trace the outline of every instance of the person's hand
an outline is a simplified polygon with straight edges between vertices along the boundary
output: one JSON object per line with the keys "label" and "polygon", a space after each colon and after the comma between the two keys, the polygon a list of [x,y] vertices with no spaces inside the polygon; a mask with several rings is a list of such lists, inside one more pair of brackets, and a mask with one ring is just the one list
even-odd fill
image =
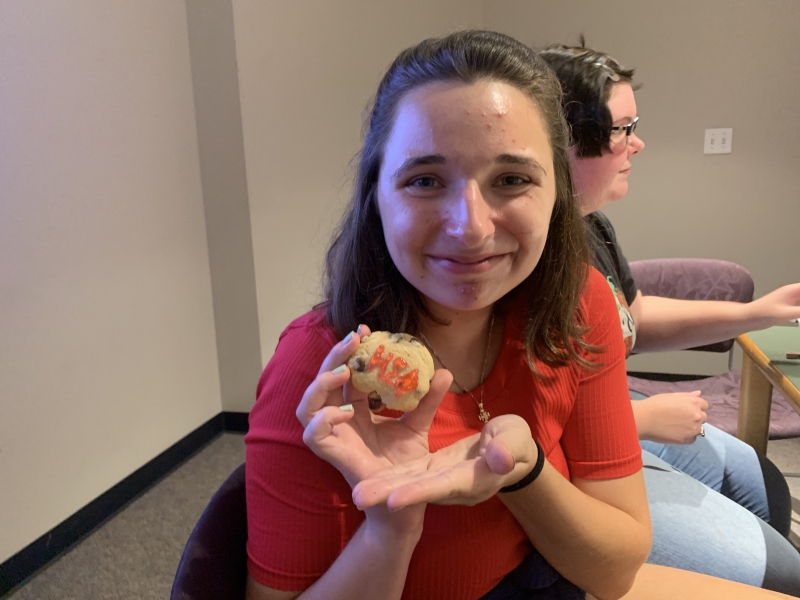
{"label": "person's hand", "polygon": [[482,431],[431,454],[384,469],[361,481],[353,490],[353,498],[357,506],[362,509],[385,503],[392,512],[410,506],[428,503],[444,505],[458,504],[471,506],[486,500],[497,493],[500,488],[517,482],[530,472],[539,456],[528,425],[521,417],[514,415],[502,415],[490,420]]}
{"label": "person's hand", "polygon": [[[639,426],[640,438],[656,442],[671,444],[692,444],[700,433],[702,425],[707,421],[708,402],[700,396],[701,391],[694,391],[689,393],[671,393],[655,395],[640,401],[635,401],[637,424]],[[639,420],[646,420],[643,425]]]}
{"label": "person's hand", "polygon": [[781,287],[766,295],[746,305],[754,319],[759,322],[759,328],[764,328],[783,323],[791,320],[800,318],[800,282]]}
{"label": "person's hand", "polygon": [[[435,413],[452,381],[449,371],[436,370],[429,392],[420,402],[416,409],[406,413],[397,419],[378,416],[371,413],[366,395],[356,390],[349,383],[350,372],[345,362],[358,346],[361,337],[354,332],[351,337],[336,344],[323,362],[318,375],[307,389],[295,413],[304,428],[303,440],[313,452],[337,468],[352,486],[377,471],[428,455],[428,432]],[[368,327],[362,325],[359,329],[363,337],[370,333]]]}

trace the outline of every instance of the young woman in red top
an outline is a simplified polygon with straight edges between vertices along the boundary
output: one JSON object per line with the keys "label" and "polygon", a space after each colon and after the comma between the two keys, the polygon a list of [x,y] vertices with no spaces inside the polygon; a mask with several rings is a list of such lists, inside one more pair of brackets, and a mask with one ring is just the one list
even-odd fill
{"label": "young woman in red top", "polygon": [[[248,599],[416,599],[583,598],[585,589],[598,598],[620,598],[635,582],[662,575],[639,571],[650,547],[650,527],[635,426],[627,394],[622,337],[614,299],[602,276],[588,268],[581,219],[573,201],[567,152],[569,137],[561,114],[559,83],[534,53],[511,38],[490,32],[460,32],[439,40],[428,40],[400,54],[381,82],[370,117],[351,202],[327,256],[326,303],[288,325],[261,379],[247,437]],[[439,368],[418,408],[406,414],[369,412],[367,398],[351,389],[346,361],[369,330],[405,331],[426,340]]]}

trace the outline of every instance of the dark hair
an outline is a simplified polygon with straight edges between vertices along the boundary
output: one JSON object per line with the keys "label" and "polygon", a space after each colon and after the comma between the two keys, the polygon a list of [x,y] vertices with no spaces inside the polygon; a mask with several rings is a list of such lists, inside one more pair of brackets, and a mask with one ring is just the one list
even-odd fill
{"label": "dark hair", "polygon": [[380,83],[365,125],[364,143],[359,155],[353,195],[327,253],[325,275],[326,317],[341,336],[362,322],[377,330],[417,333],[423,321],[440,322],[431,314],[422,295],[398,271],[388,251],[377,206],[377,186],[386,142],[394,124],[398,104],[410,91],[430,83],[454,81],[468,83],[488,80],[506,83],[525,93],[538,107],[552,147],[556,185],[556,198],[545,247],[536,268],[518,288],[527,297],[528,317],[525,338],[529,362],[534,371],[533,356],[553,366],[572,361],[588,364],[577,351],[587,347],[582,338],[585,329],[577,318],[579,299],[590,260],[584,238],[584,228],[573,198],[568,152],[569,134],[561,109],[561,87],[552,72],[533,50],[506,35],[485,31],[461,31],[440,39],[429,39],[400,53],[388,70]]}
{"label": "dark hair", "polygon": [[605,151],[610,151],[610,137],[612,121],[607,104],[612,85],[621,82],[632,82],[634,70],[625,68],[606,53],[596,51],[585,47],[585,39],[581,35],[580,46],[553,45],[540,52],[540,56],[554,69],[561,83],[564,95],[564,112],[571,129],[572,141],[578,157],[598,157]]}

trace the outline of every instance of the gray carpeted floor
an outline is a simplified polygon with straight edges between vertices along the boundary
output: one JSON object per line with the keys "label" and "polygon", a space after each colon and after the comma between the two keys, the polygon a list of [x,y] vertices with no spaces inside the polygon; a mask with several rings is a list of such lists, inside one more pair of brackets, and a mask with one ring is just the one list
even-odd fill
{"label": "gray carpeted floor", "polygon": [[[212,494],[231,471],[244,461],[243,436],[233,434],[224,434],[218,438],[70,551],[10,596],[15,600],[161,600],[168,599],[174,574],[185,542],[195,523]],[[787,476],[793,499],[793,540],[797,546],[800,541],[800,438],[769,442],[768,455]]]}
{"label": "gray carpeted floor", "polygon": [[173,579],[184,545],[196,522],[213,493],[230,473],[245,460],[243,435],[223,434],[89,536],[10,596],[15,600],[168,600]]}

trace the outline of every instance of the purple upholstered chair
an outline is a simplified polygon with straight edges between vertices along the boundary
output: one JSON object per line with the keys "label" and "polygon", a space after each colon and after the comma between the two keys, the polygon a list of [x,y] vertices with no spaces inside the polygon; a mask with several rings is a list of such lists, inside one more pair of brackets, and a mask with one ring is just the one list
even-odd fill
{"label": "purple upholstered chair", "polygon": [[245,492],[245,465],[241,464],[226,480],[213,496],[191,534],[183,552],[176,574],[171,593],[171,600],[243,600],[247,575],[246,558],[247,522]]}
{"label": "purple upholstered chair", "polygon": [[[725,261],[709,259],[656,259],[630,262],[630,266],[634,279],[642,294],[679,299],[718,300],[749,302],[753,300],[754,286],[750,273],[739,265]],[[734,340],[727,341],[690,349],[700,351],[729,352],[729,371],[721,375],[690,381],[667,382],[628,377],[629,388],[649,396],[662,393],[700,391],[709,404],[708,422],[731,434],[736,436],[741,373],[730,370]],[[800,417],[775,389],[773,395],[769,438],[773,439],[800,436]]]}

